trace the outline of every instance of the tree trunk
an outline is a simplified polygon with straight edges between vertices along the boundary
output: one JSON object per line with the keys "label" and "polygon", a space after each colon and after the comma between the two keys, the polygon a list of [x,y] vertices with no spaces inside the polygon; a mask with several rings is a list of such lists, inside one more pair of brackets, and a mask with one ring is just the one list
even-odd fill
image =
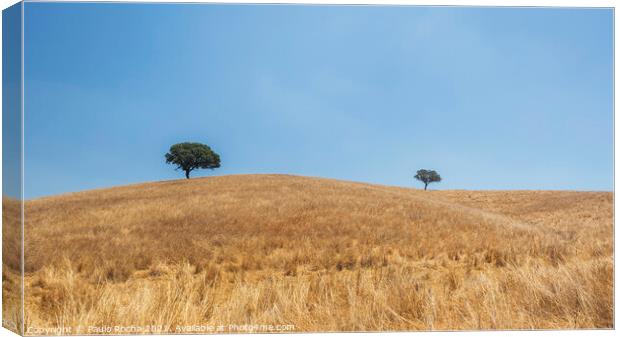
{"label": "tree trunk", "polygon": [[186,179],[190,179],[190,175],[188,174],[190,174],[190,170],[185,170],[185,173]]}
{"label": "tree trunk", "polygon": [[428,183],[425,183],[424,191],[425,190],[427,190]]}

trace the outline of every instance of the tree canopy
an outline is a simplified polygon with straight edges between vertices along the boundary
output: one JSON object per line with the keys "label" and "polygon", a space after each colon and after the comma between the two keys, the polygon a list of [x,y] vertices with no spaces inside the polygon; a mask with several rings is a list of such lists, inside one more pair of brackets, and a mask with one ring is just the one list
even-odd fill
{"label": "tree canopy", "polygon": [[414,178],[424,183],[425,184],[424,189],[425,191],[427,188],[428,184],[435,182],[440,182],[441,180],[441,176],[435,171],[433,170],[421,169],[416,172],[416,174]]}
{"label": "tree canopy", "polygon": [[207,145],[199,143],[185,142],[172,145],[169,150],[169,152],[165,154],[166,163],[176,165],[176,170],[180,169],[184,171],[187,179],[190,179],[190,172],[196,169],[214,169],[220,167],[220,156],[216,153]]}

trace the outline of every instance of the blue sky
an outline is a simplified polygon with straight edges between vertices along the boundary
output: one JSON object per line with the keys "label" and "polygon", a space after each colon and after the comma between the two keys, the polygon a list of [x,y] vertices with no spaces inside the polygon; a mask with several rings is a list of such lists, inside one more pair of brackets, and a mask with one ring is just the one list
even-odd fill
{"label": "blue sky", "polygon": [[164,163],[164,155],[171,144],[188,140],[207,143],[222,156],[222,167],[214,171],[196,171],[193,176],[263,173],[282,173],[326,177],[383,184],[421,187],[412,178],[418,168],[436,169],[445,180],[432,186],[438,189],[538,189],[613,190],[613,90],[612,9],[598,9],[303,6],[27,3],[25,9],[25,194],[26,198],[132,183],[182,178],[182,173]]}
{"label": "blue sky", "polygon": [[2,79],[3,83],[2,90],[2,172],[2,195],[17,199],[22,198],[21,181],[21,96],[21,27],[21,4],[16,4],[2,11],[2,66],[3,70]]}

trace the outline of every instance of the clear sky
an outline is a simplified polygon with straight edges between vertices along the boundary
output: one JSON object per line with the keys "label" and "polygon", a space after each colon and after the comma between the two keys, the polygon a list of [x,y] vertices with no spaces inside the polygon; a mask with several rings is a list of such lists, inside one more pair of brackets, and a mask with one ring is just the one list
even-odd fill
{"label": "clear sky", "polygon": [[21,82],[22,57],[21,52],[21,4],[16,4],[2,11],[2,83],[2,195],[17,199],[22,198],[21,181]]}
{"label": "clear sky", "polygon": [[195,171],[192,176],[264,173],[280,173],[316,176],[392,185],[421,187],[412,178],[418,168],[436,169],[445,180],[431,188],[444,189],[538,189],[613,190],[613,35],[613,11],[609,9],[487,8],[261,5],[109,4],[27,3],[25,9],[25,198],[132,183],[183,178],[183,173],[164,163],[164,155],[172,143],[187,141],[205,142],[223,157],[221,169]]}

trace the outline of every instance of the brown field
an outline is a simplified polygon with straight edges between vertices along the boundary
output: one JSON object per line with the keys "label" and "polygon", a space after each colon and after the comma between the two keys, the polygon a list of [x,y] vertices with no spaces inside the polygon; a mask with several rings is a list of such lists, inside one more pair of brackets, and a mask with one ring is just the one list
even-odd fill
{"label": "brown field", "polygon": [[[80,333],[98,333],[86,330],[88,326],[154,326],[162,332],[182,332],[186,325],[225,326],[228,333],[231,324],[287,325],[285,331],[358,331],[502,329],[613,328],[613,193],[605,192],[513,191],[426,191],[324,179],[278,175],[240,175],[151,183],[84,192],[26,201],[25,233],[25,331],[33,333],[45,328],[82,326]],[[5,257],[3,287],[7,293],[17,294],[19,258],[15,254]],[[14,315],[5,307],[4,317]]]}

